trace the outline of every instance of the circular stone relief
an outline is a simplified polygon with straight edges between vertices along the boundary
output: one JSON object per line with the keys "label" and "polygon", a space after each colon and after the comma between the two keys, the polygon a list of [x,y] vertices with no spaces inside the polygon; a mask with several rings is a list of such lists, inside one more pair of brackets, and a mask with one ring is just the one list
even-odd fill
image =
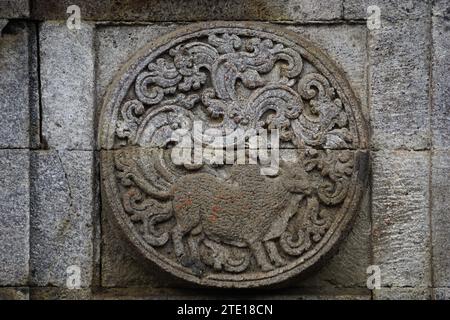
{"label": "circular stone relief", "polygon": [[[218,22],[191,25],[164,36],[144,48],[125,66],[110,87],[102,111],[99,127],[99,142],[101,149],[102,194],[105,203],[131,242],[144,256],[172,274],[198,284],[222,287],[252,287],[277,283],[299,274],[321,261],[343,237],[358,209],[367,174],[366,129],[358,102],[344,75],[329,58],[312,44],[295,33],[266,24]],[[189,161],[180,161],[174,155],[187,150]],[[211,154],[211,144],[219,139],[223,144]]]}

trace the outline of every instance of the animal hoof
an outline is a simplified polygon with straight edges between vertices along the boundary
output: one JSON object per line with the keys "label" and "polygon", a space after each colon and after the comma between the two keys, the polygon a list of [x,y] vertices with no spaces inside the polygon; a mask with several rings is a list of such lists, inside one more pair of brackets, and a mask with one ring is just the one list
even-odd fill
{"label": "animal hoof", "polygon": [[199,276],[203,274],[205,270],[205,266],[200,260],[196,259],[194,259],[186,255],[182,255],[179,259],[180,264],[187,268],[190,268],[195,275]]}
{"label": "animal hoof", "polygon": [[205,271],[205,265],[200,261],[199,260],[195,260],[191,267],[190,267],[194,274],[198,276],[201,276]]}
{"label": "animal hoof", "polygon": [[190,257],[184,254],[185,255],[180,256],[179,259],[180,264],[185,267],[191,267],[194,263],[193,259]]}

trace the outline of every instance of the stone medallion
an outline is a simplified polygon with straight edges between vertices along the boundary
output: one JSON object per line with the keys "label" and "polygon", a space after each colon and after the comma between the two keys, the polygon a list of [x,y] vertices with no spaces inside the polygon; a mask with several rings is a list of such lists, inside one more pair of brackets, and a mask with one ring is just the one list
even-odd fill
{"label": "stone medallion", "polygon": [[[197,284],[222,287],[252,287],[277,283],[302,272],[323,260],[346,234],[359,205],[367,174],[367,132],[358,102],[344,75],[328,57],[308,41],[297,34],[266,24],[225,22],[188,25],[143,47],[123,68],[109,88],[101,114],[99,128],[103,203],[131,242],[145,257],[172,274]],[[194,144],[182,147],[191,155],[191,145],[202,146],[201,161],[183,162],[175,161],[174,153],[185,137]],[[212,140],[225,142],[219,149],[230,150],[244,157],[224,156],[227,161],[205,156]],[[257,134],[257,153],[251,148],[249,131]],[[277,167],[264,173],[270,153]],[[263,141],[268,143],[265,158],[258,153]],[[192,135],[196,123],[202,123],[199,135]],[[262,139],[262,131],[270,138]]]}

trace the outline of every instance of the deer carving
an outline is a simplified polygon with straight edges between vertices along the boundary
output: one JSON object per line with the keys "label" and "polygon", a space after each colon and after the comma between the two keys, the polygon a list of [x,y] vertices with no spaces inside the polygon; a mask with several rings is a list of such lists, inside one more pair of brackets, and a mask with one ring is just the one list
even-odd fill
{"label": "deer carving", "polygon": [[185,176],[178,180],[171,189],[173,198],[172,203],[176,224],[172,231],[172,238],[176,255],[182,263],[188,264],[199,260],[197,244],[192,237],[188,237],[190,256],[183,243],[183,236],[190,234],[195,234],[203,231],[208,238],[220,242],[240,247],[248,247],[252,252],[258,264],[263,271],[273,270],[273,265],[282,266],[284,262],[272,240],[280,236],[284,231],[290,218],[297,212],[299,203],[303,197],[311,192],[306,171],[298,163],[296,167],[283,167],[281,175],[277,178],[268,178],[260,174],[259,166],[253,165],[234,165],[231,171],[230,177],[226,182],[206,173],[198,173]]}

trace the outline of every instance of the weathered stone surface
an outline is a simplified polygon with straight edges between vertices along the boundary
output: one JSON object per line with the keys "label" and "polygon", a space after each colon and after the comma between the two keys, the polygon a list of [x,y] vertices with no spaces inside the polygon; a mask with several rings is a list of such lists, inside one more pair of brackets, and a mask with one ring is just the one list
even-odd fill
{"label": "weathered stone surface", "polygon": [[29,250],[29,208],[30,204],[29,187],[29,153],[25,150],[0,150],[0,244],[0,286],[23,286],[27,285],[28,276]]}
{"label": "weathered stone surface", "polygon": [[2,287],[4,288],[0,288],[0,300],[29,300],[29,289],[25,287],[21,288]]}
{"label": "weathered stone surface", "polygon": [[433,15],[437,17],[441,17],[445,18],[450,16],[450,6],[447,0],[434,0],[432,3],[432,9]]}
{"label": "weathered stone surface", "polygon": [[307,25],[303,26],[287,27],[292,30],[318,44],[336,63],[345,73],[360,102],[363,114],[366,119],[370,118],[367,103],[367,49],[366,45],[367,41],[367,30],[366,26],[356,25],[318,25],[310,26]]}
{"label": "weathered stone surface", "polygon": [[450,300],[450,288],[435,288],[434,291],[434,299],[437,300]]}
{"label": "weathered stone surface", "polygon": [[69,30],[64,22],[44,22],[40,28],[40,48],[42,99],[42,135],[50,148],[63,149],[78,149],[89,150],[94,148],[94,117],[95,113],[94,78],[93,26],[83,23],[80,29]]}
{"label": "weathered stone surface", "polygon": [[[84,20],[140,21],[168,22],[179,21],[224,20],[257,20],[280,21],[328,21],[342,18],[342,0],[331,1],[321,0],[283,0],[279,1],[257,0],[248,1],[232,0],[217,1],[207,0],[195,0],[191,1],[179,0],[157,0],[149,2],[145,0],[135,1],[123,1],[119,2],[110,0],[94,2],[83,0],[76,3],[81,8],[81,15]],[[49,20],[67,18],[66,8],[74,3],[69,0],[35,0],[33,18]]]}
{"label": "weathered stone surface", "polygon": [[31,287],[29,295],[31,300],[85,300],[94,299],[91,289],[86,288],[78,289],[72,289],[49,287]]}
{"label": "weathered stone surface", "polygon": [[0,32],[0,115],[0,148],[24,148],[35,145],[39,135],[37,118],[38,114],[37,82],[36,69],[35,31],[34,27],[23,22],[18,22],[10,21]]}
{"label": "weathered stone surface", "polygon": [[[371,88],[370,92],[372,144],[375,149],[410,149],[419,150],[430,147],[429,98],[429,85],[430,51],[429,22],[425,17],[417,21],[407,20],[394,23],[384,22],[382,28],[371,31],[369,41],[370,84]],[[405,34],[411,35],[406,38]]]}
{"label": "weathered stone surface", "polygon": [[[329,288],[337,288],[342,287],[349,288],[353,287],[366,288],[367,274],[367,267],[371,265],[370,258],[371,253],[370,240],[371,228],[370,205],[370,189],[368,188],[365,192],[361,205],[361,209],[356,216],[354,224],[350,232],[338,248],[335,254],[316,274],[312,274],[308,277],[299,281],[295,286],[303,287],[313,287],[322,290]],[[295,285],[291,281],[290,286]]]}
{"label": "weathered stone surface", "polygon": [[28,0],[0,0],[0,18],[24,18],[29,17],[30,13],[30,9],[29,7],[30,1]]}
{"label": "weathered stone surface", "polygon": [[430,241],[429,218],[429,152],[397,151],[381,151],[374,153],[372,165],[373,171],[372,187],[373,243],[374,265],[379,265],[381,272],[381,287],[409,287],[424,288],[430,286]]}
{"label": "weathered stone surface", "polygon": [[172,24],[168,25],[128,26],[98,26],[96,32],[97,63],[96,76],[96,85],[97,101],[102,102],[108,86],[122,67],[137,51],[148,43],[169,32],[174,30],[178,25]]}
{"label": "weathered stone surface", "polygon": [[377,0],[344,0],[343,3],[344,18],[349,20],[358,19],[364,19],[368,18],[367,7],[375,5],[380,8],[380,13],[383,21],[391,21],[423,18],[424,14],[429,11],[429,0],[411,0],[407,1]]}
{"label": "weathered stone surface", "polygon": [[432,111],[431,116],[432,140],[432,144],[434,148],[450,148],[450,70],[450,9],[447,9],[445,19],[444,13],[440,16],[433,17],[433,47],[434,51],[432,77]]}
{"label": "weathered stone surface", "polygon": [[[114,219],[108,209],[103,208],[102,225],[102,255],[101,286],[108,287],[133,288],[137,287],[156,288],[188,288],[193,286],[188,283],[174,277],[169,276],[166,272],[162,272],[154,265],[150,264],[143,260],[135,248],[130,245],[123,235],[112,222]],[[369,264],[370,246],[370,192],[368,188],[365,193],[361,206],[361,210],[357,215],[353,227],[338,249],[334,256],[317,272],[312,273],[303,279],[294,279],[288,282],[290,287],[313,288],[324,291],[328,288],[343,287],[365,287],[367,275],[366,270]],[[290,297],[294,300],[299,295]],[[156,298],[159,293],[155,293]],[[183,296],[180,292],[179,297]]]}
{"label": "weathered stone surface", "polygon": [[373,290],[373,299],[376,300],[429,300],[432,298],[431,293],[431,289],[427,288],[398,288],[394,287],[392,288],[384,288]]}
{"label": "weathered stone surface", "polygon": [[[366,269],[368,265],[370,230],[370,221],[369,210],[365,209],[358,216],[350,234],[343,242],[335,256],[326,264],[322,270],[295,284],[302,287],[309,286],[319,287],[340,286],[365,286],[366,276]],[[352,86],[361,98],[361,105],[366,106],[366,77],[365,73],[366,55],[366,26],[336,26],[313,26],[289,27],[289,29],[321,45],[332,58],[339,63],[348,76]],[[98,101],[101,101],[108,85],[125,62],[139,49],[149,42],[164,34],[174,30],[178,25],[152,25],[148,26],[100,26],[96,34],[97,50],[97,87]],[[163,286],[174,287],[178,285],[173,278],[161,279],[157,270],[142,265],[142,262],[123,241],[117,241],[121,237],[104,221],[103,228],[102,285],[111,287],[142,286],[158,287]],[[368,196],[361,208],[369,208]],[[364,110],[364,115],[368,115],[368,111]],[[335,41],[338,36],[340,41]]]}
{"label": "weathered stone surface", "polygon": [[96,207],[94,203],[95,197],[93,181],[94,164],[93,153],[88,151],[58,151],[33,151],[31,158],[32,203],[31,208],[31,235],[30,239],[31,259],[30,263],[31,273],[31,283],[36,286],[51,286],[66,287],[68,267],[74,265],[80,267],[81,286],[86,287],[91,285],[93,262],[93,221]]}
{"label": "weathered stone surface", "polygon": [[119,229],[117,225],[113,223],[114,219],[111,213],[103,207],[102,226],[102,246],[101,250],[102,254],[101,261],[101,285],[104,287],[129,288],[137,287],[158,288],[175,288],[186,287],[186,283],[162,271],[155,265],[143,259],[139,253],[127,240]]}
{"label": "weathered stone surface", "polygon": [[431,212],[432,216],[433,254],[433,270],[434,286],[439,287],[450,287],[450,261],[449,257],[450,247],[450,214],[449,216],[450,200],[449,194],[450,188],[450,151],[433,151],[432,159]]}
{"label": "weathered stone surface", "polygon": [[[345,234],[359,203],[367,172],[367,154],[353,150],[367,148],[366,129],[359,104],[345,78],[332,62],[306,39],[282,29],[260,24],[219,22],[191,25],[151,43],[121,71],[106,96],[99,124],[99,145],[101,149],[103,197],[119,226],[141,254],[164,269],[183,279],[199,284],[223,287],[251,287],[277,283],[300,273],[321,260]],[[282,141],[291,148],[298,149],[294,162],[282,162],[280,170],[265,178],[261,170],[262,165],[237,165],[235,158],[226,165],[177,163],[168,148],[176,129],[195,130],[194,120],[203,120],[206,127],[223,130],[279,129]],[[234,147],[237,143],[229,138],[226,143]]]}

